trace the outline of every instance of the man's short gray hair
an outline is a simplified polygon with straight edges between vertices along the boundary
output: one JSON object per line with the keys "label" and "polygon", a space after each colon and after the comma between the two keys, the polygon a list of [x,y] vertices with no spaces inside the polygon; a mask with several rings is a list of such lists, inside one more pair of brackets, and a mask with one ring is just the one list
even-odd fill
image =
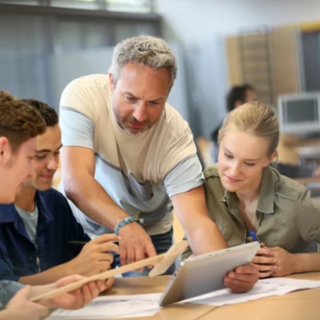
{"label": "man's short gray hair", "polygon": [[177,75],[177,65],[176,60],[168,44],[162,39],[150,36],[140,36],[129,38],[117,44],[114,50],[112,61],[109,71],[112,74],[115,86],[119,78],[122,67],[127,63],[131,62],[132,63],[150,67],[155,69],[166,68],[169,70],[171,79],[171,88]]}

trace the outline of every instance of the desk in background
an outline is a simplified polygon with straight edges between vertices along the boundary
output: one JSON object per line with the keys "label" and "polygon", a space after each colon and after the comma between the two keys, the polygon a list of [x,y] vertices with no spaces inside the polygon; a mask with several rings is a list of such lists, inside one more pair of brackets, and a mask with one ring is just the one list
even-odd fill
{"label": "desk in background", "polygon": [[313,199],[315,203],[320,203],[320,177],[305,177],[307,178],[303,178],[293,179],[305,185],[310,191],[312,198]]}
{"label": "desk in background", "polygon": [[310,191],[312,196],[316,197],[320,197],[320,177],[314,178],[313,175],[315,170],[320,164],[320,139],[300,139],[296,137],[288,135],[280,135],[278,150],[279,157],[278,160],[280,173],[298,181],[306,186]]}

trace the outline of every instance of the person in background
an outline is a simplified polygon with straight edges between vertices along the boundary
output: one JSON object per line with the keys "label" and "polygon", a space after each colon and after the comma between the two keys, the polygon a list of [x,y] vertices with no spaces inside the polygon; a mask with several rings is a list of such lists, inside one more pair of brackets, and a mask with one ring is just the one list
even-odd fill
{"label": "person in background", "polygon": [[[245,84],[241,85],[233,86],[228,93],[226,97],[226,108],[228,113],[230,112],[236,108],[248,102],[252,102],[256,100],[257,100],[258,97],[255,88],[249,84]],[[219,131],[222,125],[222,121],[213,131],[211,135],[211,139],[217,146],[218,142],[218,137]]]}
{"label": "person in background", "polygon": [[[109,74],[90,75],[72,81],[63,91],[60,103],[60,119],[63,147],[61,155],[63,172],[61,188],[69,199],[75,215],[88,234],[96,235],[113,232],[120,234],[120,256],[115,257],[116,264],[124,264],[166,252],[173,243],[172,214],[173,207],[184,229],[190,244],[197,255],[225,248],[227,245],[216,225],[208,216],[204,194],[202,168],[196,153],[196,149],[190,128],[177,111],[166,103],[168,96],[176,78],[177,64],[170,48],[162,39],[148,36],[141,36],[124,40],[115,47]],[[239,292],[251,290],[258,278],[256,268],[248,264],[237,271],[239,275],[229,280],[235,288],[240,281]],[[145,268],[142,272],[128,275],[147,275],[149,269]],[[171,266],[168,273],[172,273],[175,266]]]}
{"label": "person in background", "polygon": [[[270,164],[277,156],[277,147],[279,139],[279,126],[277,118],[271,108],[259,102],[251,102],[238,107],[227,115],[219,132],[218,140],[220,145],[218,163],[206,169],[204,173],[206,198],[211,219],[217,224],[225,239],[231,247],[255,240],[248,230],[253,231],[262,244],[252,263],[258,268],[260,278],[272,276],[284,276],[296,273],[316,271],[320,271],[320,253],[310,253],[307,246],[297,254],[297,245],[302,241],[309,243],[315,241],[320,242],[320,208],[315,205],[310,198],[308,190],[301,184],[282,175]],[[190,249],[184,253],[184,259],[192,253]]]}
{"label": "person in background", "polygon": [[[40,134],[44,134],[46,127],[44,121],[38,112],[23,102],[15,99],[9,94],[0,90],[0,174],[1,178],[0,183],[0,203],[9,203],[14,201],[15,193],[18,192],[24,179],[32,172],[32,160],[35,154],[36,144],[35,137]],[[93,299],[102,291],[106,289],[106,284],[101,281],[92,282],[73,292],[60,295],[43,303],[34,303],[30,301],[31,298],[49,291],[82,279],[84,278],[76,275],[64,278],[50,285],[32,287],[28,286],[24,287],[19,283],[11,281],[0,281],[0,309],[6,308],[0,314],[0,319],[7,320],[30,320],[28,319],[40,320],[48,314],[48,308],[54,307],[57,308],[76,309],[82,307]]]}
{"label": "person in background", "polygon": [[[62,194],[51,187],[54,175],[58,167],[60,150],[62,146],[61,141],[61,132],[58,122],[58,116],[54,109],[37,100],[29,99],[23,101],[38,111],[46,123],[46,131],[36,137],[36,153],[32,162],[33,166],[32,175],[25,180],[15,198],[14,203],[0,205],[0,251],[3,259],[0,259],[0,279],[12,280],[31,285],[48,284],[68,275],[77,274],[85,276],[90,276],[109,269],[113,261],[113,254],[109,251],[118,252],[118,246],[109,241],[118,241],[119,237],[113,234],[106,234],[98,237],[92,241],[84,232],[82,226],[76,222],[67,200]],[[115,278],[109,278],[108,287],[113,284]],[[82,246],[70,243],[87,243],[81,251]]]}
{"label": "person in background", "polygon": [[[243,104],[247,102],[255,101],[257,98],[257,94],[255,90],[251,85],[247,84],[238,85],[231,88],[226,97],[226,108],[228,113]],[[218,139],[218,134],[220,129],[222,125],[222,121],[213,131],[211,135],[212,144],[210,148],[210,153],[214,164],[218,159],[219,148]]]}
{"label": "person in background", "polygon": [[[248,84],[241,85],[232,87],[227,95],[226,100],[226,108],[228,113],[245,103],[250,102],[257,100],[258,96],[256,91],[254,87]],[[307,164],[303,164],[295,165],[284,163],[277,162],[276,167],[280,173],[291,178],[302,178],[312,176],[316,177],[320,176],[320,164],[315,169],[311,166]],[[213,147],[211,151],[212,157],[214,162],[217,162],[218,158],[219,149],[218,138],[218,134],[222,124],[221,122],[212,133],[211,138],[214,143]]]}

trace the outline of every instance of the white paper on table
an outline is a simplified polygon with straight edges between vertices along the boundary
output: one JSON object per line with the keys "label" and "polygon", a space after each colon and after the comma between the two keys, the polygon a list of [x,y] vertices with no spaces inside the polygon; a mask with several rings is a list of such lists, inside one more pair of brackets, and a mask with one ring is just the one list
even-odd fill
{"label": "white paper on table", "polygon": [[278,284],[283,285],[292,286],[296,287],[296,290],[301,289],[310,289],[320,287],[320,281],[318,280],[304,280],[300,279],[275,277],[273,278],[271,278],[258,281],[261,282],[265,282],[274,284]]}
{"label": "white paper on table", "polygon": [[70,320],[74,319],[79,320],[96,319],[123,318],[146,317],[154,315],[160,308],[158,302],[162,293],[154,293],[152,294],[134,295],[108,296],[98,297],[85,307],[79,310],[63,310],[59,309],[55,311],[46,319],[49,320],[59,320],[63,319]]}
{"label": "white paper on table", "polygon": [[308,289],[320,287],[320,281],[306,280],[295,279],[285,278],[270,278],[272,279],[259,280],[255,286],[252,290],[246,293],[238,294],[230,293],[228,289],[224,289],[190,299],[184,301],[183,303],[205,304],[207,305],[220,306],[244,302],[250,301],[258,299],[265,297],[281,295],[294,291],[304,289]]}

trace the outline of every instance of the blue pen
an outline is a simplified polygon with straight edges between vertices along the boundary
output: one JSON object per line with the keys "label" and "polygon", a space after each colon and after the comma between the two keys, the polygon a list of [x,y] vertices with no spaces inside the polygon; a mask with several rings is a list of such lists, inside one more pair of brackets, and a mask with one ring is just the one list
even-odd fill
{"label": "blue pen", "polygon": [[260,242],[254,231],[253,231],[249,229],[248,231],[253,240],[260,243]]}

